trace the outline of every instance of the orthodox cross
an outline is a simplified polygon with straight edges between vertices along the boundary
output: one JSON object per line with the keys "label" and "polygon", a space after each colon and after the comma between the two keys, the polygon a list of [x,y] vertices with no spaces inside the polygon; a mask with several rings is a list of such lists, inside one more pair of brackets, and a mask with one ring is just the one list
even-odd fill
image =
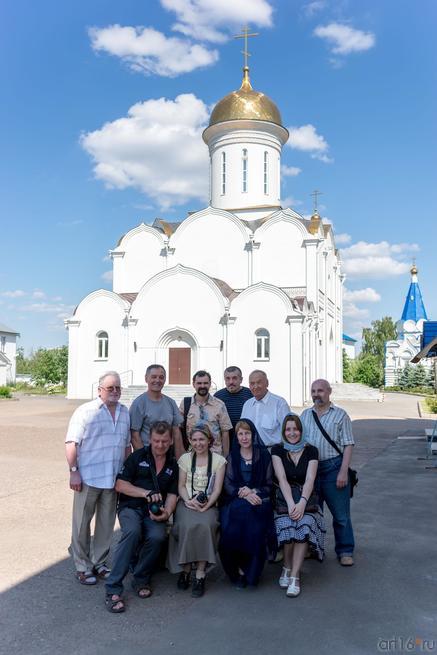
{"label": "orthodox cross", "polygon": [[318,196],[323,194],[322,193],[316,189],[313,193],[309,194],[314,197],[314,212],[317,212],[318,210]]}
{"label": "orthodox cross", "polygon": [[250,33],[250,29],[248,25],[242,28],[242,34],[236,35],[234,37],[235,39],[244,38],[244,50],[241,52],[244,56],[244,66],[248,68],[248,57],[251,56],[248,50],[248,38],[255,37],[259,35],[259,33]]}

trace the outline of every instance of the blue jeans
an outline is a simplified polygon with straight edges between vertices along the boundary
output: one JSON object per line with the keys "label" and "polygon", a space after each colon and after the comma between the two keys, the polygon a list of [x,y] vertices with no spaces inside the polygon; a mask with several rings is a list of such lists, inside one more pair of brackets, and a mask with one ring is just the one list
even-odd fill
{"label": "blue jeans", "polygon": [[108,594],[121,594],[123,590],[123,580],[128,572],[131,561],[141,543],[143,544],[139,552],[133,571],[133,585],[135,589],[148,584],[160,554],[162,546],[167,536],[165,522],[155,522],[141,509],[125,507],[120,510],[119,519],[121,530],[121,537],[115,549],[111,572],[106,581],[105,587]]}
{"label": "blue jeans", "polygon": [[341,466],[342,460],[341,455],[333,458],[319,462],[316,486],[319,496],[320,504],[322,508],[325,501],[333,517],[333,525],[335,540],[335,550],[338,558],[344,555],[352,555],[354,550],[354,538],[350,514],[350,489],[349,482],[344,488],[338,489],[336,486],[336,479]]}

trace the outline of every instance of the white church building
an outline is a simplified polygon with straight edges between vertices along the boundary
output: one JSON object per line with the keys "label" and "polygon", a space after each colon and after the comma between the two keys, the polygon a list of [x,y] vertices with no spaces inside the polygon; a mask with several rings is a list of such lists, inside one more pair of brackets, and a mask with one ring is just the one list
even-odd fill
{"label": "white church building", "polygon": [[208,369],[217,388],[223,385],[223,369],[235,364],[242,368],[246,382],[251,369],[263,369],[268,373],[271,391],[283,396],[293,405],[301,405],[308,399],[311,380],[321,376],[333,382],[342,382],[342,287],[344,278],[331,227],[322,223],[317,211],[307,220],[290,208],[282,208],[280,192],[281,151],[289,136],[277,107],[265,94],[253,90],[249,78],[249,69],[245,66],[242,87],[219,100],[202,137],[210,152],[210,205],[178,222],[167,222],[158,218],[152,225],[141,223],[122,236],[110,254],[113,266],[113,290],[98,289],[85,297],[65,323],[69,333],[68,397],[87,399],[95,393],[97,380],[105,370],[114,369],[121,372],[123,386],[144,384],[144,369],[152,362],[166,366],[170,385],[191,385],[191,376],[198,369]]}

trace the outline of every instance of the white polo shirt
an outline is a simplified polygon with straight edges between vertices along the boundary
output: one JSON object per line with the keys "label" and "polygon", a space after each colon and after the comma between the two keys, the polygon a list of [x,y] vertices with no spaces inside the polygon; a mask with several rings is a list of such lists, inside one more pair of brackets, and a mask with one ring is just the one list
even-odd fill
{"label": "white polo shirt", "polygon": [[83,482],[90,486],[103,489],[114,489],[115,479],[120,470],[124,461],[125,450],[131,441],[129,411],[124,405],[117,403],[114,421],[110,412],[101,399],[97,398],[78,407],[74,412],[70,420],[65,442],[73,442],[77,444],[78,461],[79,471]]}
{"label": "white polo shirt", "polygon": [[281,429],[283,420],[287,414],[291,413],[289,405],[285,399],[277,395],[267,391],[266,395],[259,401],[255,398],[251,398],[244,403],[241,414],[241,419],[247,418],[252,420],[264,444],[269,447],[273,445],[281,442]]}

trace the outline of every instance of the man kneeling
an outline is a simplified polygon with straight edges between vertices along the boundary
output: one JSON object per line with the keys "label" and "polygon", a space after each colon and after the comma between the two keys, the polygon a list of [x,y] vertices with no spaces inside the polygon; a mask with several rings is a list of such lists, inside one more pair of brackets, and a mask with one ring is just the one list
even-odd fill
{"label": "man kneeling", "polygon": [[127,458],[121,471],[117,477],[115,488],[119,495],[118,516],[121,529],[121,536],[114,553],[112,569],[105,585],[106,589],[105,604],[109,612],[120,613],[125,610],[125,604],[121,597],[123,590],[123,580],[131,566],[133,575],[132,586],[139,597],[145,599],[151,596],[150,580],[166,536],[166,523],[176,507],[178,488],[178,468],[175,458],[168,452],[172,443],[171,427],[166,421],[158,421],[151,426],[150,445],[135,451]]}

